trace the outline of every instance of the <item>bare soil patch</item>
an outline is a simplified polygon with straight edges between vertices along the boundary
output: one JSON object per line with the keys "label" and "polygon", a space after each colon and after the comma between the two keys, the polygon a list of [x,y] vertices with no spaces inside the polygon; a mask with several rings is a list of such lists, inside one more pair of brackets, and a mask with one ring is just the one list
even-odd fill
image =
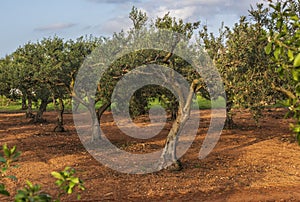
{"label": "bare soil patch", "polygon": [[[182,171],[174,172],[164,170],[156,173],[140,175],[122,174],[102,165],[97,161],[85,150],[78,137],[72,119],[72,114],[65,114],[66,132],[62,133],[52,132],[55,121],[55,115],[52,111],[45,114],[47,122],[42,124],[30,124],[23,113],[0,113],[0,144],[16,145],[22,154],[18,163],[20,167],[10,171],[18,177],[18,182],[7,181],[9,190],[13,193],[18,188],[24,185],[27,179],[42,186],[43,190],[51,194],[56,194],[54,180],[50,175],[50,171],[58,171],[67,166],[75,167],[77,174],[84,180],[87,190],[83,192],[81,201],[300,201],[300,148],[291,137],[288,124],[291,120],[282,118],[287,111],[284,109],[272,109],[265,111],[265,116],[260,123],[261,127],[257,127],[247,111],[237,111],[234,119],[238,127],[232,130],[224,130],[218,144],[209,156],[202,160],[198,159],[199,151],[209,125],[210,110],[201,110],[201,124],[196,138],[188,152],[181,159],[184,167]],[[168,123],[159,136],[146,143],[137,141],[123,135],[114,124],[111,114],[107,111],[101,120],[102,128],[111,141],[119,147],[129,152],[149,152],[162,147],[164,143],[163,138],[168,132]],[[76,201],[76,197],[66,197],[62,201]],[[0,201],[11,201],[12,199],[0,197]]]}

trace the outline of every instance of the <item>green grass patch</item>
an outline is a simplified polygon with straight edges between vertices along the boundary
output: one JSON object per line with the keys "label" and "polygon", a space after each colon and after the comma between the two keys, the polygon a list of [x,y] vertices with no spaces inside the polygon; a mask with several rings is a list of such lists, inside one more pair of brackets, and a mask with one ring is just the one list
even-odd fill
{"label": "green grass patch", "polygon": [[[64,104],[65,110],[72,110],[72,105],[70,101],[68,100],[66,100],[65,102],[64,100]],[[48,104],[47,107],[47,111],[54,111],[55,109],[53,102],[52,102]]]}
{"label": "green grass patch", "polygon": [[[196,99],[193,99],[191,108],[194,109],[210,109],[211,107],[211,101],[204,98],[198,95],[197,95]],[[149,103],[149,107],[164,106],[160,102],[158,98],[157,98],[150,102]],[[219,97],[216,101],[215,99],[215,107],[219,108],[223,107],[224,99],[223,97]]]}
{"label": "green grass patch", "polygon": [[[209,100],[208,100],[198,95],[196,99],[197,100],[193,100],[192,109],[198,109],[199,107],[200,111],[202,109],[211,109],[211,102],[213,101]],[[214,100],[213,99],[214,105],[214,107],[217,108],[223,108],[225,104],[226,103],[224,98],[222,97],[218,97],[218,99]],[[198,104],[198,108],[197,106]]]}
{"label": "green grass patch", "polygon": [[0,111],[16,111],[21,110],[22,106],[21,101],[14,101],[9,99],[4,96],[0,96]]}
{"label": "green grass patch", "polygon": [[[0,111],[10,112],[17,111],[21,111],[22,105],[21,100],[12,101],[4,96],[0,96]],[[211,101],[204,98],[198,95],[197,95],[196,99],[193,100],[191,108],[194,109],[210,109],[211,107]],[[275,105],[264,106],[267,108],[278,108],[285,107],[287,104],[287,100],[283,100],[281,101],[277,101]],[[164,105],[158,100],[160,99],[156,98],[149,102],[149,108],[156,107],[160,107]],[[224,99],[225,98],[219,97],[218,99],[214,101],[216,106],[214,107],[219,108],[223,107]],[[72,103],[70,99],[66,99],[64,102],[66,111],[71,111],[72,109]],[[47,111],[52,111],[55,109],[53,103],[49,103],[47,106]],[[79,111],[84,110],[86,110],[86,106],[85,108],[81,103],[78,108]],[[102,106],[102,102],[101,101],[96,104],[95,108],[97,109],[101,107]],[[112,104],[108,109],[109,112],[112,108],[117,107],[116,103],[112,103]],[[33,110],[37,110],[37,103],[33,103]]]}

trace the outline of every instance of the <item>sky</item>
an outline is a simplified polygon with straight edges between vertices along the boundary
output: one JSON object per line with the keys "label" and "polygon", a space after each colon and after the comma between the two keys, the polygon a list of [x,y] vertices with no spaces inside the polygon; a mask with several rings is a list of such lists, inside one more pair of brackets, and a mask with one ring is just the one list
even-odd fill
{"label": "sky", "polygon": [[202,25],[207,25],[210,32],[217,32],[222,22],[227,26],[231,26],[238,21],[239,16],[243,15],[247,16],[251,5],[255,6],[256,4],[264,0],[50,0],[2,0],[0,3],[0,17],[1,21],[0,42],[0,58],[13,52],[19,47],[30,41],[35,42],[44,38],[56,36],[66,39],[75,39],[81,36],[87,35],[100,36],[110,36],[115,32],[126,30],[131,26],[131,22],[128,16],[133,6],[147,13],[150,19],[161,17],[169,11],[171,16],[182,19],[186,22],[192,22],[200,20]]}

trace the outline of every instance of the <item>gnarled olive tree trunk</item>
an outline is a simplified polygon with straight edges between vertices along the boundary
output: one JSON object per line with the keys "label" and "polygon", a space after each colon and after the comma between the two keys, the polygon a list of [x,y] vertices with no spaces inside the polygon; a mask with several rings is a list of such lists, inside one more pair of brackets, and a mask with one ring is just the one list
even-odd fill
{"label": "gnarled olive tree trunk", "polygon": [[95,106],[93,105],[89,105],[88,108],[91,118],[92,121],[91,126],[91,138],[92,136],[91,142],[94,142],[98,140],[101,140],[100,123],[98,120],[97,114],[95,110]]}
{"label": "gnarled olive tree trunk", "polygon": [[101,140],[101,138],[100,123],[101,117],[106,109],[110,106],[111,103],[110,102],[103,104],[96,112],[95,107],[95,105],[93,104],[88,105],[88,110],[89,110],[92,121],[91,126],[91,133],[92,137],[91,142],[94,142],[98,140]]}
{"label": "gnarled olive tree trunk", "polygon": [[26,118],[34,118],[34,116],[32,108],[32,97],[28,95],[27,98],[28,102],[26,114]]}
{"label": "gnarled olive tree trunk", "polygon": [[43,98],[41,101],[41,103],[37,112],[33,119],[33,122],[36,123],[41,123],[45,122],[45,119],[43,119],[43,115],[46,110],[47,106],[47,105],[52,101],[48,100],[48,96],[47,98]]}
{"label": "gnarled olive tree trunk", "polygon": [[180,98],[179,101],[179,105],[176,119],[173,124],[171,129],[167,137],[166,143],[161,156],[161,161],[158,168],[160,169],[167,168],[174,170],[181,170],[182,166],[181,162],[177,159],[176,152],[177,141],[182,130],[188,120],[190,116],[190,112],[193,95],[196,88],[198,84],[198,80],[194,80],[190,87],[188,96],[186,101],[182,95],[179,85],[176,85],[176,91],[177,91]]}
{"label": "gnarled olive tree trunk", "polygon": [[59,101],[58,106],[58,108],[56,108],[57,114],[57,121],[56,125],[54,129],[55,132],[65,132],[63,120],[64,107],[64,103],[62,99],[60,98],[57,100]]}
{"label": "gnarled olive tree trunk", "polygon": [[26,110],[27,109],[26,96],[25,94],[22,94],[22,99],[21,97],[22,101],[22,105],[21,109],[24,110]]}
{"label": "gnarled olive tree trunk", "polygon": [[101,118],[104,112],[110,107],[111,103],[110,101],[105,103],[97,110],[97,117],[100,124],[100,122]]}
{"label": "gnarled olive tree trunk", "polygon": [[226,115],[225,128],[228,129],[233,129],[234,127],[234,122],[232,117],[232,113],[231,113],[233,102],[231,101],[227,101],[226,106]]}

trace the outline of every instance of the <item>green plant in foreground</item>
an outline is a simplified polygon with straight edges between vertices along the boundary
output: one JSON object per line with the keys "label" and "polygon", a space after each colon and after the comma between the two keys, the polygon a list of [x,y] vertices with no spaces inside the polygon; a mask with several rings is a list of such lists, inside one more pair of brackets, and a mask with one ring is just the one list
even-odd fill
{"label": "green plant in foreground", "polygon": [[26,185],[23,189],[17,191],[17,193],[15,197],[15,202],[32,202],[36,201],[41,202],[50,202],[52,198],[51,197],[50,195],[41,192],[41,186],[39,185],[33,185],[29,180],[28,182],[27,180]]}
{"label": "green plant in foreground", "polygon": [[[9,178],[14,180],[18,180],[17,179],[16,177],[11,175],[7,176],[6,175],[7,170],[10,168],[13,162],[17,161],[17,160],[21,153],[16,150],[16,146],[14,146],[11,148],[8,147],[7,144],[4,144],[2,148],[2,153],[4,153],[0,155],[0,160],[1,168],[0,173],[1,171],[1,180],[4,178]],[[0,186],[0,193],[1,195],[10,196],[10,193],[6,190],[5,183],[4,185],[1,181]],[[13,167],[17,167],[17,165],[16,165]]]}
{"label": "green plant in foreground", "polygon": [[[74,189],[78,189],[75,191],[85,190],[83,182],[80,178],[75,176],[76,171],[74,168],[66,167],[63,171],[57,172],[51,172],[52,176],[57,179],[55,183],[61,191],[58,193],[57,199],[53,200],[53,197],[46,193],[41,190],[41,186],[37,184],[33,184],[27,180],[24,188],[18,190],[15,196],[15,202],[49,202],[53,201],[56,202],[60,202],[61,197],[66,194],[71,194],[75,192]],[[17,160],[21,153],[21,152],[17,151],[16,146],[10,148],[5,144],[2,148],[2,153],[0,156],[0,168],[1,180],[4,178],[9,178],[14,180],[18,179],[14,176],[6,176],[6,173],[10,167],[11,168],[13,163]],[[9,196],[11,195],[6,189],[5,184],[1,182],[0,185],[0,195]],[[78,201],[81,195],[77,194]],[[12,167],[17,167],[16,165]]]}
{"label": "green plant in foreground", "polygon": [[11,148],[9,148],[5,143],[2,148],[3,153],[3,157],[1,154],[0,157],[0,162],[2,163],[1,168],[1,174],[4,175],[5,175],[6,171],[11,167],[11,163],[16,162],[21,153],[16,150],[16,146],[14,146]]}
{"label": "green plant in foreground", "polygon": [[[75,172],[76,172],[74,168],[66,167],[63,171],[57,172],[52,172],[51,175],[58,180],[54,183],[60,188],[61,191],[55,200],[52,200],[52,198],[49,194],[42,192],[41,187],[40,185],[34,185],[29,181],[27,181],[26,186],[22,189],[17,191],[17,193],[15,197],[15,202],[49,202],[53,201],[56,202],[60,202],[60,198],[64,195],[67,194],[71,194],[73,193],[75,188],[78,187],[79,190],[85,190],[85,186],[84,188],[83,183],[79,178],[74,176]],[[77,197],[78,201],[80,199],[80,195],[78,193]]]}
{"label": "green plant in foreground", "polygon": [[[58,199],[54,201],[59,202],[62,195],[67,194],[72,194],[74,190],[76,187],[80,190],[85,190],[82,180],[77,177],[73,176],[76,172],[74,168],[66,167],[63,171],[59,172],[53,172],[51,173],[53,177],[54,177],[58,180],[54,183],[62,190],[59,194],[58,197]],[[80,197],[80,194],[77,194],[77,198],[79,201]]]}

